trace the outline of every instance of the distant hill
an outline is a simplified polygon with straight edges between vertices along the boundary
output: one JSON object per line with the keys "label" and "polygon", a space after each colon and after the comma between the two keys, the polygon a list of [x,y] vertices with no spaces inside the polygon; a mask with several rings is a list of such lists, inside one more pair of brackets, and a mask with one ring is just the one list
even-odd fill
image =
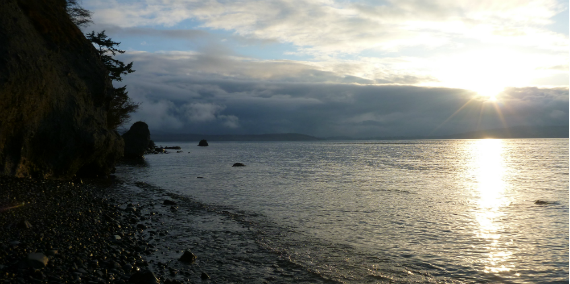
{"label": "distant hill", "polygon": [[569,138],[569,126],[555,126],[535,127],[520,126],[516,127],[504,128],[478,131],[461,133],[447,136],[438,137],[436,138],[451,139],[473,139],[496,138],[504,139],[513,138]]}
{"label": "distant hill", "polygon": [[210,141],[312,141],[323,140],[319,138],[307,135],[295,133],[270,134],[252,135],[214,135],[192,134],[177,134],[157,133],[151,132],[151,139],[156,142],[164,142],[187,141],[199,141],[203,139]]}
{"label": "distant hill", "polygon": [[344,136],[319,138],[313,136],[295,133],[264,134],[258,135],[214,135],[192,134],[177,134],[157,132],[151,132],[151,139],[156,142],[195,141],[199,141],[203,139],[210,141],[307,141],[330,140],[398,140],[421,139],[473,139],[496,138],[502,139],[515,138],[569,138],[569,126],[549,126],[539,127],[517,126],[519,127],[502,128],[468,132],[442,136],[411,136],[389,137],[372,137],[357,139]]}
{"label": "distant hill", "polygon": [[460,133],[450,135],[430,136],[406,136],[384,137],[351,138],[346,136],[330,137],[323,138],[326,140],[405,140],[428,139],[475,139],[496,138],[500,139],[519,138],[569,138],[569,126],[536,126],[532,127],[526,126],[518,126],[516,127],[492,129]]}

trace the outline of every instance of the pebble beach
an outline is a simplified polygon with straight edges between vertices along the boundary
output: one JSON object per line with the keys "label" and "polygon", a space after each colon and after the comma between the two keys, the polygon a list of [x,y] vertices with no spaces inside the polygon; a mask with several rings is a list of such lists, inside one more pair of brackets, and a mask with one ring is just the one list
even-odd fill
{"label": "pebble beach", "polygon": [[[9,283],[125,283],[131,280],[131,276],[138,272],[142,275],[148,266],[143,257],[148,244],[136,237],[136,226],[128,220],[128,214],[114,203],[117,201],[106,192],[112,181],[61,181],[20,179],[8,177],[0,177],[0,226],[2,230],[0,237],[0,282]],[[144,282],[152,283],[152,273]]]}
{"label": "pebble beach", "polygon": [[246,221],[240,218],[239,214],[212,207],[138,181],[125,181],[114,177],[110,179],[64,181],[21,179],[2,176],[0,183],[0,283],[337,283],[307,271],[291,262],[277,251],[272,251],[263,247],[263,232],[251,230]]}

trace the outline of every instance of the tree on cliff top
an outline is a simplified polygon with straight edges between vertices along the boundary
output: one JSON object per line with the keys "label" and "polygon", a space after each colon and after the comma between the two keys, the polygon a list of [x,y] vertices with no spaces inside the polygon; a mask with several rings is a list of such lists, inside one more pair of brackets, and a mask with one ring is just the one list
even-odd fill
{"label": "tree on cliff top", "polygon": [[[92,32],[86,35],[87,39],[96,45],[99,57],[108,70],[111,79],[117,81],[122,81],[122,76],[136,71],[132,69],[133,62],[125,65],[123,62],[112,57],[118,54],[126,52],[115,47],[121,43],[112,41],[103,31],[96,34],[93,30]],[[107,124],[109,128],[114,129],[127,122],[130,120],[130,114],[138,109],[139,104],[132,101],[128,96],[126,85],[119,88],[115,88],[113,97],[110,102],[110,107],[107,116]]]}
{"label": "tree on cliff top", "polygon": [[73,23],[79,27],[89,25],[87,24],[92,23],[91,17],[92,13],[91,11],[87,10],[80,6],[77,0],[66,0],[66,10],[71,19]]}
{"label": "tree on cliff top", "polygon": [[[99,57],[109,72],[109,77],[115,81],[122,81],[122,76],[134,72],[132,69],[133,62],[126,65],[122,62],[113,58],[117,53],[122,55],[125,51],[115,48],[121,43],[113,41],[105,35],[105,30],[97,34],[93,31],[85,36],[96,45]],[[126,85],[122,87],[114,88],[114,93],[110,103],[109,110],[107,114],[107,126],[112,129],[116,129],[130,120],[130,114],[134,112],[138,109],[139,104],[132,101],[128,96]],[[79,27],[87,25],[92,22],[91,18],[92,12],[80,6],[77,0],[66,0],[66,10],[72,22]]]}

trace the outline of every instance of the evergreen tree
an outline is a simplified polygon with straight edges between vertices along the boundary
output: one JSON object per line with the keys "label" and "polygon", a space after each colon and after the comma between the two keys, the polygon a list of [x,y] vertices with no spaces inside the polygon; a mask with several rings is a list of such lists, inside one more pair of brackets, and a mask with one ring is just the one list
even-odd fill
{"label": "evergreen tree", "polygon": [[91,11],[87,10],[80,6],[77,0],[66,0],[66,10],[69,16],[73,23],[79,27],[89,25],[87,24],[92,23],[91,17],[92,13]]}
{"label": "evergreen tree", "polygon": [[[99,57],[109,72],[109,77],[115,81],[122,81],[122,76],[136,71],[132,69],[133,62],[125,65],[123,62],[112,57],[118,54],[126,52],[115,47],[121,43],[112,41],[103,31],[96,34],[93,31],[85,36],[96,46]],[[114,129],[127,122],[130,120],[130,114],[138,109],[139,105],[138,103],[134,103],[128,96],[126,86],[114,89],[114,93],[110,103],[110,106],[107,117],[107,124],[109,128]]]}

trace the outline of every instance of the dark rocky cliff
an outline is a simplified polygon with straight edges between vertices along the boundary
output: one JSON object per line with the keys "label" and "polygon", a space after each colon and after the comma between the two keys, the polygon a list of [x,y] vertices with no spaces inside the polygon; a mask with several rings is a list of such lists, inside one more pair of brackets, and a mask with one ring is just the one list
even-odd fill
{"label": "dark rocky cliff", "polygon": [[94,48],[81,32],[67,17],[64,0],[0,0],[0,174],[21,177],[34,177],[64,179],[71,178],[77,174],[102,176],[111,173],[116,160],[122,156],[123,142],[117,132],[106,128],[106,114],[113,89],[105,69],[98,59]]}

